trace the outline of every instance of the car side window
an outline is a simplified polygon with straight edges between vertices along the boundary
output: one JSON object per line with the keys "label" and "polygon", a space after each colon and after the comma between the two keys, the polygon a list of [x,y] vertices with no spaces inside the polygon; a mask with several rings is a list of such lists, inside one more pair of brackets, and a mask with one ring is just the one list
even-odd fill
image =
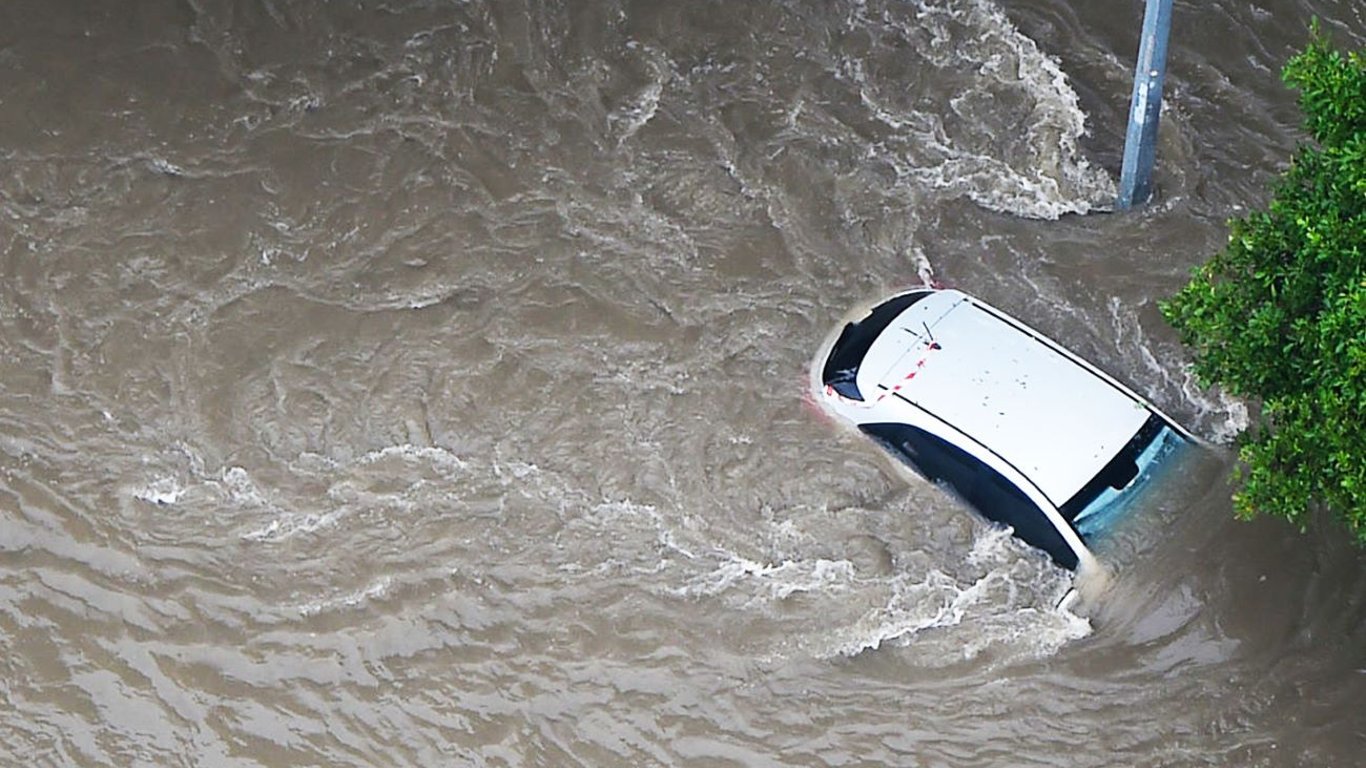
{"label": "car side window", "polygon": [[943,485],[987,519],[1013,528],[1016,536],[1047,553],[1063,568],[1074,569],[1077,564],[1077,555],[1043,512],[1023,491],[998,472],[960,448],[924,430],[906,424],[880,423],[860,425],[860,429],[873,438],[928,480]]}

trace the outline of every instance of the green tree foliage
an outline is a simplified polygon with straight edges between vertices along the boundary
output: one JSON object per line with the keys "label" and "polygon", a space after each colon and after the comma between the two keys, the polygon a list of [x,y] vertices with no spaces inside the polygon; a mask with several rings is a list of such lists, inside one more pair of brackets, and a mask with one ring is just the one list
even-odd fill
{"label": "green tree foliage", "polygon": [[1279,179],[1268,207],[1231,223],[1228,247],[1194,271],[1191,282],[1162,306],[1163,313],[1194,352],[1196,374],[1204,384],[1218,384],[1234,395],[1261,400],[1260,421],[1241,442],[1242,485],[1234,500],[1239,516],[1250,517],[1258,512],[1282,516],[1304,528],[1310,509],[1322,505],[1341,516],[1359,540],[1366,543],[1366,54],[1337,51],[1316,25],[1308,48],[1288,61],[1282,78],[1300,92],[1300,104],[1315,145],[1300,147],[1289,169]]}

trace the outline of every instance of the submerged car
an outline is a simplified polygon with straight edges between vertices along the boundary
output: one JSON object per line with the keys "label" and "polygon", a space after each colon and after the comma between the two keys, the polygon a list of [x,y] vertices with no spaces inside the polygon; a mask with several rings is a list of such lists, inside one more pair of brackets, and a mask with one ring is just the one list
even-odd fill
{"label": "submerged car", "polygon": [[920,288],[893,295],[844,328],[818,357],[812,371],[823,407],[864,432],[921,475],[951,491],[988,520],[1011,527],[1016,537],[1047,553],[1058,565],[1072,570],[1093,558],[1086,545],[1124,512],[1141,486],[1170,455],[1196,439],[1148,402],[1100,370],[1019,321],[977,299],[956,290]]}

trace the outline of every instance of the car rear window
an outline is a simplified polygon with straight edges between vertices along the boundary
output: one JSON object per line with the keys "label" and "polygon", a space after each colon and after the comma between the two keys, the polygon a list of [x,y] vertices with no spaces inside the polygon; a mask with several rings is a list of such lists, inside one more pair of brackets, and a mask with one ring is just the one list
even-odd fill
{"label": "car rear window", "polygon": [[918,301],[930,295],[931,291],[912,291],[892,298],[874,308],[861,320],[846,324],[836,342],[833,346],[822,371],[822,382],[844,397],[862,402],[863,397],[857,386],[856,380],[859,369],[868,350],[874,341],[896,317]]}

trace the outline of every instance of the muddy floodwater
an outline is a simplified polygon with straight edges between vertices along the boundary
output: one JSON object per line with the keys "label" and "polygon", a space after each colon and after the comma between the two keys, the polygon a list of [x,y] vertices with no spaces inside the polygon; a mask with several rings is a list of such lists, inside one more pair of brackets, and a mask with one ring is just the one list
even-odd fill
{"label": "muddy floodwater", "polygon": [[[10,0],[0,6],[0,765],[29,766],[1361,766],[1366,761],[1366,558],[1330,520],[1305,534],[1277,521],[1234,522],[1227,479],[1244,406],[1193,384],[1185,353],[1156,309],[1226,237],[1225,221],[1256,205],[1305,135],[1279,70],[1317,15],[1342,47],[1366,46],[1366,6],[1357,0],[1178,1],[1153,205],[1132,214],[1106,214],[1115,193],[1142,2],[1135,0],[384,0],[150,0],[134,3]],[[1071,577],[823,419],[806,398],[811,356],[851,307],[927,279],[975,293],[1099,364],[1210,442],[1167,475],[1129,522],[1097,548],[1111,575],[1103,599],[1073,611],[1053,608]]]}

